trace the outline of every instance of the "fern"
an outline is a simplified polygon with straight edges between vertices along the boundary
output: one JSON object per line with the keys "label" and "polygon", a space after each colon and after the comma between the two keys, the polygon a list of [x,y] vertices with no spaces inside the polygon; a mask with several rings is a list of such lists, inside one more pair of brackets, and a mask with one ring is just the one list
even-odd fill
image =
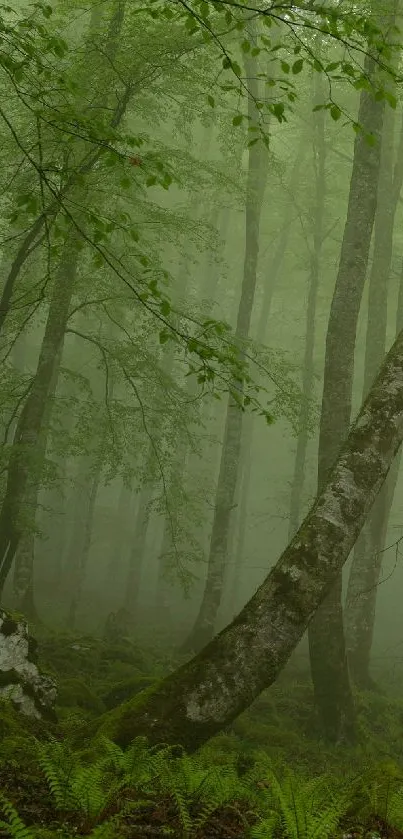
{"label": "fern", "polygon": [[4,813],[8,821],[0,820],[0,829],[6,830],[11,838],[12,839],[35,839],[35,834],[31,829],[25,826],[11,802],[0,792],[0,808]]}
{"label": "fern", "polygon": [[69,747],[53,738],[51,738],[47,744],[38,744],[38,762],[44,774],[57,809],[62,811],[74,809],[76,804],[71,788],[71,778],[77,767],[76,759]]}
{"label": "fern", "polygon": [[251,838],[256,839],[267,839],[277,827],[281,827],[284,834],[289,839],[327,839],[335,830],[341,818],[348,810],[349,800],[346,789],[334,789],[334,778],[331,785],[327,778],[317,778],[307,782],[302,782],[289,770],[281,781],[271,769],[266,775],[266,784],[262,790],[263,805],[268,811],[266,817],[251,829]]}
{"label": "fern", "polygon": [[167,759],[172,753],[173,748],[168,746],[164,747],[149,747],[145,737],[137,737],[125,752],[118,745],[102,736],[98,741],[106,753],[100,760],[98,764],[103,771],[111,771],[121,779],[120,787],[131,786],[137,786],[143,789],[151,784],[154,779],[163,773]]}
{"label": "fern", "polygon": [[351,785],[356,806],[362,818],[367,818],[371,816],[377,816],[389,824],[399,829],[403,829],[403,797],[402,774],[399,768],[387,761],[377,766],[367,768]]}

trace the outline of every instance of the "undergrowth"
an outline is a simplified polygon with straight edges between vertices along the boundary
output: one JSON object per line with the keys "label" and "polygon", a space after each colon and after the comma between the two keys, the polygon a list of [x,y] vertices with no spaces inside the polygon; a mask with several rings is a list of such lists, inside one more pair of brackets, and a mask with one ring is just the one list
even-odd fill
{"label": "undergrowth", "polygon": [[[223,835],[267,839],[274,837],[289,839],[327,839],[343,835],[352,836],[361,824],[361,833],[375,819],[399,831],[403,831],[403,776],[395,764],[370,765],[358,776],[339,778],[331,775],[307,779],[287,767],[276,771],[265,752],[256,752],[251,760],[243,764],[236,758],[224,765],[205,768],[198,756],[190,757],[179,747],[165,746],[149,747],[145,738],[137,737],[125,752],[103,736],[94,742],[98,755],[88,764],[88,755],[73,751],[69,744],[52,738],[46,743],[37,742],[37,766],[46,781],[57,820],[50,829],[45,823],[27,825],[16,804],[0,792],[0,835],[12,839],[45,839],[52,836],[84,836],[93,839],[115,839],[147,835],[194,839]],[[239,831],[225,834],[214,831],[214,816],[230,813]],[[155,825],[155,813],[165,816]],[[349,832],[343,834],[343,825],[350,825]]]}

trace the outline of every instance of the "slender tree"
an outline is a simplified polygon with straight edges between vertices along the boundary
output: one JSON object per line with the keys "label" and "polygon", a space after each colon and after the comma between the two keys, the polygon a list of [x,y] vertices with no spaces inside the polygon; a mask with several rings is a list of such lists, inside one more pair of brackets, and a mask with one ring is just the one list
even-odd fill
{"label": "slender tree", "polygon": [[[374,246],[373,259],[369,279],[369,292],[364,374],[363,399],[367,395],[379,365],[385,354],[386,344],[388,289],[393,249],[394,222],[403,180],[403,118],[396,156],[394,150],[395,111],[387,109],[384,122],[380,173],[374,235]],[[349,575],[345,613],[346,643],[350,672],[355,682],[363,689],[376,687],[369,672],[374,626],[377,588],[381,570],[388,520],[396,483],[395,466],[391,471],[356,544]],[[398,311],[397,320],[397,332],[400,327]],[[394,156],[396,161],[393,167]]]}
{"label": "slender tree", "polygon": [[[375,215],[380,162],[381,136],[385,103],[368,90],[362,90],[357,121],[363,129],[356,135],[347,214],[341,249],[338,273],[331,305],[327,332],[318,460],[318,485],[320,491],[324,485],[347,432],[350,419],[357,323],[364,284]],[[309,628],[309,651],[315,698],[325,736],[333,742],[343,739],[355,740],[355,717],[346,657],[341,598],[342,580],[340,575],[334,586],[320,606]],[[366,56],[366,70],[369,78],[374,78],[375,58]],[[392,11],[384,25],[394,24],[394,15]],[[367,141],[368,134],[373,138],[373,145]]]}
{"label": "slender tree", "polygon": [[[214,635],[216,618],[222,598],[232,511],[234,507],[235,494],[237,485],[242,433],[242,413],[235,398],[230,395],[227,410],[222,448],[208,563],[207,577],[201,606],[194,626],[183,648],[196,651],[201,649]],[[260,220],[267,170],[267,157],[259,143],[249,148],[249,162],[245,219],[245,249],[244,272],[235,333],[241,345],[248,338],[256,285],[259,248],[259,234]],[[258,68],[257,61],[247,53],[244,58],[248,89],[248,113],[251,123],[259,119],[256,104],[258,97]],[[242,389],[234,381],[234,391],[239,390],[242,398]]]}

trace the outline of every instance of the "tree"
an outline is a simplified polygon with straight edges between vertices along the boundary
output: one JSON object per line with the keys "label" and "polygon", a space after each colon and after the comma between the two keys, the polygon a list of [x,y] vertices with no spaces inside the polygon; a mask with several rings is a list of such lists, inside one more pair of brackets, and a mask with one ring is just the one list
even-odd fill
{"label": "tree", "polygon": [[[364,89],[360,97],[358,120],[365,133],[358,133],[355,142],[347,214],[340,255],[339,267],[328,321],[318,458],[318,489],[323,486],[347,431],[350,420],[357,322],[365,279],[376,206],[380,159],[381,139],[385,102]],[[355,737],[355,718],[346,657],[341,598],[342,583],[341,575],[317,611],[308,631],[311,668],[316,702],[325,736],[334,743],[342,737],[352,742]],[[371,79],[376,72],[375,58],[366,56],[366,72]],[[385,27],[394,25],[393,10],[385,22]],[[371,144],[364,134],[372,136]]]}
{"label": "tree", "polygon": [[87,734],[100,730],[124,747],[137,735],[147,736],[152,743],[166,742],[180,744],[191,752],[234,720],[261,692],[275,681],[317,610],[333,587],[386,478],[403,438],[403,330],[389,352],[328,477],[300,528],[262,584],[237,617],[194,658],[144,693],[86,727]]}
{"label": "tree", "polygon": [[[232,512],[234,505],[241,451],[242,429],[242,415],[240,408],[243,398],[242,380],[233,382],[233,393],[228,402],[217,489],[209,555],[207,577],[201,606],[193,629],[183,648],[198,651],[213,637],[218,610],[222,599]],[[263,156],[261,147],[256,144],[249,148],[249,160],[247,193],[245,213],[245,250],[243,279],[235,333],[241,347],[248,339],[256,286],[259,248],[259,226],[267,173],[267,154]],[[244,61],[249,93],[248,104],[248,114],[250,121],[258,122],[259,114],[255,106],[259,95],[258,75],[259,71],[257,61],[246,53]],[[256,41],[255,29],[253,35]]]}
{"label": "tree", "polygon": [[[388,295],[393,249],[394,222],[403,180],[403,122],[401,127],[398,147],[394,157],[394,142],[395,112],[388,108],[385,113],[382,141],[380,171],[374,232],[374,249],[369,281],[369,292],[363,394],[364,400],[386,351]],[[376,598],[390,509],[392,504],[397,475],[394,467],[380,493],[355,547],[349,574],[345,612],[345,626],[347,651],[350,673],[355,683],[361,688],[366,690],[375,687],[369,671],[375,616]]]}

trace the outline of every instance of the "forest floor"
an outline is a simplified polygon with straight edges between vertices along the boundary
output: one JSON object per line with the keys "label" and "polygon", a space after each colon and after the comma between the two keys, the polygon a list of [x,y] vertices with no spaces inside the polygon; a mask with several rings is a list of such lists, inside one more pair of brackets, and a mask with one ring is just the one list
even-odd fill
{"label": "forest floor", "polygon": [[22,717],[6,702],[0,704],[0,836],[15,839],[70,839],[83,836],[95,839],[136,839],[142,837],[172,837],[176,839],[270,839],[403,839],[403,701],[395,684],[393,697],[386,682],[383,693],[356,693],[359,724],[359,742],[355,748],[327,746],[320,738],[309,674],[287,672],[224,732],[211,740],[191,759],[178,748],[151,748],[139,737],[125,753],[104,738],[73,746],[77,727],[128,699],[179,664],[162,649],[146,650],[127,641],[112,645],[90,637],[49,634],[40,639],[40,667],[56,677],[59,687],[56,724],[44,723]]}

